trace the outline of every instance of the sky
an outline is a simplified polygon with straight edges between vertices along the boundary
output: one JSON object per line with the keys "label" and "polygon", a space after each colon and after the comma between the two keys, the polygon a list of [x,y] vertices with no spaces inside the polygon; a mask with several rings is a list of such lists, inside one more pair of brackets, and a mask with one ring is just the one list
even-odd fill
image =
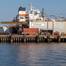
{"label": "sky", "polygon": [[22,4],[23,4],[24,7],[29,8],[29,4],[32,3],[34,7],[40,9],[40,11],[43,7],[47,16],[53,15],[57,16],[66,17],[66,0],[0,0],[0,21],[9,21],[13,19],[18,13],[18,9],[21,3]]}

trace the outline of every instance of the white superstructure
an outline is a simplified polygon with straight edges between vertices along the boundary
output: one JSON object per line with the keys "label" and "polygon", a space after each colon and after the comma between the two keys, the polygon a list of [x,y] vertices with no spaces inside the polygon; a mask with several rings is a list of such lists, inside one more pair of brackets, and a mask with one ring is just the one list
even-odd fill
{"label": "white superstructure", "polygon": [[[39,28],[41,30],[42,29],[42,30],[52,30],[53,32],[56,32],[56,31],[61,33],[66,33],[66,21],[63,20],[56,20],[56,19],[53,19],[51,18],[49,21],[46,17],[43,18],[41,15],[41,11],[39,11],[38,9],[33,9],[32,7],[29,11],[29,28]],[[44,19],[44,20],[43,20]]]}
{"label": "white superstructure", "polygon": [[19,22],[26,22],[26,18],[28,15],[26,10],[27,9],[23,7],[21,6],[20,5],[18,12],[18,18]]}
{"label": "white superstructure", "polygon": [[30,21],[37,20],[41,20],[42,18],[41,19],[41,14],[40,10],[32,7],[32,5],[30,5],[29,15],[29,19]]}

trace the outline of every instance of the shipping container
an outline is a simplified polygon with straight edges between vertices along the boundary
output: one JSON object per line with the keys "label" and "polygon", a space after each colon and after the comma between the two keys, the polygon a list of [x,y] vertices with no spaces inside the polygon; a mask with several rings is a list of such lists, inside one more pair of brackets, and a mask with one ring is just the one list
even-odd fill
{"label": "shipping container", "polygon": [[35,35],[39,33],[39,30],[36,28],[24,28],[23,30],[24,34],[31,35]]}

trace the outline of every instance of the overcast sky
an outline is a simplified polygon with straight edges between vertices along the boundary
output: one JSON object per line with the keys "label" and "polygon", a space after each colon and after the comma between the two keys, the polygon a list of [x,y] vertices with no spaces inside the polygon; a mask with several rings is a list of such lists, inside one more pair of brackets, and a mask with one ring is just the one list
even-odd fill
{"label": "overcast sky", "polygon": [[39,9],[44,8],[46,14],[49,15],[63,16],[66,17],[66,0],[0,0],[0,21],[9,21],[13,19],[17,14],[18,13],[18,9],[19,5],[23,3],[24,6],[28,8],[30,2],[31,3],[32,3],[34,7]]}

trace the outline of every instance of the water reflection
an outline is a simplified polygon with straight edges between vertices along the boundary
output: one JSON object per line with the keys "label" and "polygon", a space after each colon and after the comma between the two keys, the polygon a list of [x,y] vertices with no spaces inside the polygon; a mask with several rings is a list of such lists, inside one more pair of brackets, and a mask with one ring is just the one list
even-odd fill
{"label": "water reflection", "polygon": [[66,44],[62,43],[57,43],[59,44],[55,43],[51,43],[49,44],[45,43],[41,44],[35,44],[31,43],[33,44],[0,44],[0,66],[66,66]]}

